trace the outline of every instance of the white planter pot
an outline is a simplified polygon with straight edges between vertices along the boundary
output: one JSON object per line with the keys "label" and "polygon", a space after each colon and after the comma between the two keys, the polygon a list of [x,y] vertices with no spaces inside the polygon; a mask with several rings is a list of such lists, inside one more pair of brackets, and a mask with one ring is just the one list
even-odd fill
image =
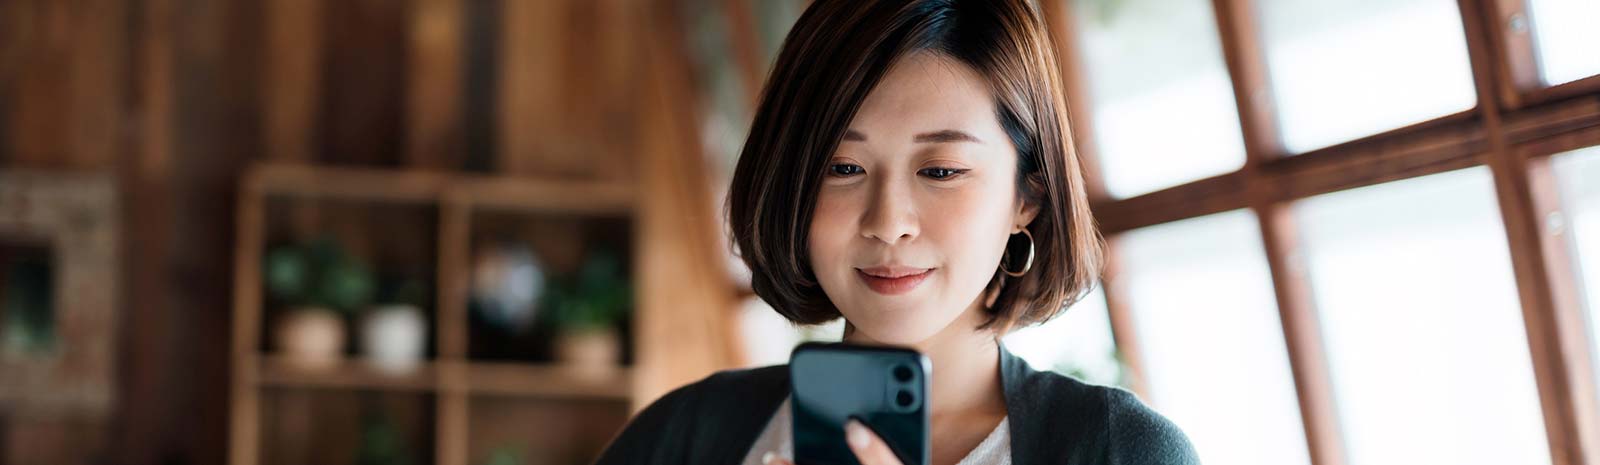
{"label": "white planter pot", "polygon": [[428,325],[426,318],[418,308],[408,305],[390,305],[372,308],[362,320],[361,329],[362,353],[373,366],[381,371],[399,374],[414,371],[421,363],[425,354]]}

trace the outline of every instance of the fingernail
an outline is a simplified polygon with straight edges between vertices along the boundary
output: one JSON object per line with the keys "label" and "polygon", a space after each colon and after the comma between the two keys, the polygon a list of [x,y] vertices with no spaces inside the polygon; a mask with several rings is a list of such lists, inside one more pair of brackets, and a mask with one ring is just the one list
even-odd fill
{"label": "fingernail", "polygon": [[763,454],[761,461],[764,465],[768,465],[773,464],[777,456],[774,452],[769,451]]}
{"label": "fingernail", "polygon": [[866,447],[870,442],[870,433],[866,427],[856,420],[849,420],[846,425],[847,440],[851,446],[858,449]]}

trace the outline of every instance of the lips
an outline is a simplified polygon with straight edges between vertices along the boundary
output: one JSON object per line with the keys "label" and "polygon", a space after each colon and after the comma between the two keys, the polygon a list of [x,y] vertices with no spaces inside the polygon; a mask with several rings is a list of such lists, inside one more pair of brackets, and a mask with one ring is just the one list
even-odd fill
{"label": "lips", "polygon": [[929,276],[934,269],[916,268],[892,266],[888,267],[876,267],[856,269],[858,277],[873,291],[884,295],[896,295],[906,293],[913,289]]}

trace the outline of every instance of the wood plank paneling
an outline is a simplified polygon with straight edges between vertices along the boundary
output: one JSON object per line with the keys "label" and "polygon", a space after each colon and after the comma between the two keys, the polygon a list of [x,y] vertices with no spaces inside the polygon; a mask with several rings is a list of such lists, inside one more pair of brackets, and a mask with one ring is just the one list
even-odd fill
{"label": "wood plank paneling", "polygon": [[405,111],[407,115],[405,165],[424,169],[453,170],[462,168],[465,160],[464,120],[462,112],[465,90],[463,86],[465,69],[465,0],[412,0],[409,17],[407,61],[408,75]]}
{"label": "wood plank paneling", "polygon": [[278,161],[294,161],[309,162],[316,158],[317,136],[315,115],[323,92],[322,63],[322,37],[325,2],[317,0],[276,0],[263,3],[266,40],[264,51],[266,76],[261,89],[261,107],[263,122],[263,140],[267,159]]}
{"label": "wood plank paneling", "polygon": [[322,90],[318,101],[320,107],[312,120],[320,135],[319,160],[333,164],[397,166],[404,157],[405,129],[404,106],[409,77],[406,62],[411,2],[391,0],[342,0],[318,3],[323,10],[319,65]]}

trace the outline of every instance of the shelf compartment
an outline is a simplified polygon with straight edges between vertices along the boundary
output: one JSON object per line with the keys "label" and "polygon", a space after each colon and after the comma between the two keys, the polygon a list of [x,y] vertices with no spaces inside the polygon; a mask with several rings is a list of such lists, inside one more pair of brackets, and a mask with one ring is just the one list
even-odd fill
{"label": "shelf compartment", "polygon": [[602,368],[590,374],[583,374],[572,367],[549,364],[503,363],[493,362],[475,362],[468,365],[466,372],[466,386],[473,394],[552,399],[583,399],[608,400],[626,403],[631,398],[632,370],[622,367]]}
{"label": "shelf compartment", "polygon": [[367,361],[356,359],[346,359],[326,368],[302,368],[279,356],[262,357],[258,370],[258,383],[266,386],[357,390],[400,391],[429,391],[438,388],[436,364],[423,362],[413,370],[405,373],[390,373],[377,368]]}

